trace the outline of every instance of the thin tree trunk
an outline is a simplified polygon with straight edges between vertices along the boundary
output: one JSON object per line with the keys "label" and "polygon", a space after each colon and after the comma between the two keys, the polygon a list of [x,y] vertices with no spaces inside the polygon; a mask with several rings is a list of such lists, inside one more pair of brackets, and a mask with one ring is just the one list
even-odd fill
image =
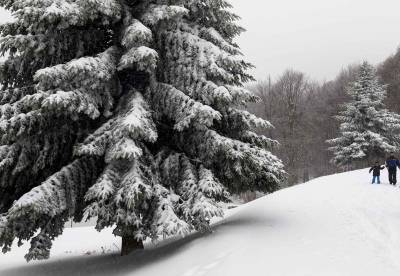
{"label": "thin tree trunk", "polygon": [[144,249],[144,246],[142,241],[137,241],[134,237],[130,236],[123,236],[122,239],[121,256],[124,256],[129,254],[134,251]]}

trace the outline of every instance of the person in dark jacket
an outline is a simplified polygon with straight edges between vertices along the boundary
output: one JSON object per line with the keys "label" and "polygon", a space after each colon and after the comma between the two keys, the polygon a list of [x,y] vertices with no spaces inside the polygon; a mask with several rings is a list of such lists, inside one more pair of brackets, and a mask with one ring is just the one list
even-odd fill
{"label": "person in dark jacket", "polygon": [[391,153],[389,158],[386,161],[386,166],[388,170],[389,176],[389,183],[392,185],[396,185],[397,181],[397,167],[399,167],[400,169],[400,162],[394,155],[394,153]]}
{"label": "person in dark jacket", "polygon": [[377,184],[380,184],[380,171],[384,169],[386,167],[384,166],[379,165],[379,163],[378,161],[374,163],[376,164],[370,168],[369,173],[373,172],[373,175],[372,184],[375,184],[375,181],[377,181]]}

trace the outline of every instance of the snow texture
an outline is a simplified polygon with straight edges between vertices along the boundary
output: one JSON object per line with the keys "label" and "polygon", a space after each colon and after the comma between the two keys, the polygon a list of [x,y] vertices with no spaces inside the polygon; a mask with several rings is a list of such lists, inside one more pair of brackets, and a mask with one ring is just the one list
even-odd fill
{"label": "snow texture", "polygon": [[152,276],[161,273],[165,276],[197,276],[202,275],[213,276],[228,275],[233,276],[270,274],[275,276],[292,275],[309,275],[374,276],[378,275],[393,276],[399,275],[400,241],[400,213],[399,189],[386,184],[387,175],[385,170],[382,176],[383,185],[371,185],[368,170],[361,170],[352,172],[319,178],[305,184],[277,192],[251,203],[229,211],[225,219],[213,225],[213,234],[207,235],[194,234],[182,240],[168,240],[158,244],[146,243],[146,250],[124,257],[119,257],[120,238],[114,237],[109,228],[99,234],[91,227],[66,229],[63,235],[55,241],[50,260],[26,264],[22,257],[26,250],[26,244],[19,248],[15,246],[9,254],[0,257],[0,276],[91,275],[107,275]]}

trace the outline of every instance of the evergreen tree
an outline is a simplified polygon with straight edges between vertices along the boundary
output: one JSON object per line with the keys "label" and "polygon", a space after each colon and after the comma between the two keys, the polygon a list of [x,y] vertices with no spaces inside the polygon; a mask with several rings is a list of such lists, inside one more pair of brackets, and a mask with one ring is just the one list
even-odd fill
{"label": "evergreen tree", "polygon": [[268,151],[278,142],[256,134],[255,129],[271,127],[270,123],[242,110],[241,106],[258,99],[242,87],[242,83],[252,79],[246,72],[251,65],[243,60],[234,38],[244,30],[235,23],[238,17],[230,11],[230,5],[223,0],[1,0],[0,5],[14,13],[15,21],[1,26],[1,52],[7,58],[0,66],[1,93],[0,98],[0,244],[6,253],[14,240],[31,240],[31,248],[26,256],[27,260],[48,258],[53,239],[62,233],[65,222],[70,218],[79,221],[85,218],[96,218],[98,231],[114,226],[114,234],[123,237],[123,254],[142,246],[145,239],[188,234],[191,230],[207,231],[211,217],[223,215],[219,202],[226,200],[229,194],[248,190],[275,191],[285,177],[282,162]]}
{"label": "evergreen tree", "polygon": [[350,101],[342,106],[342,110],[336,118],[340,123],[340,137],[328,141],[332,146],[330,149],[334,155],[332,162],[338,165],[342,166],[351,164],[355,161],[370,161],[375,158],[379,157],[383,157],[386,153],[398,150],[399,146],[400,116],[385,109],[384,101],[386,96],[386,90],[385,86],[379,83],[374,67],[365,61],[360,68],[357,79],[349,85],[347,92],[350,97]]}

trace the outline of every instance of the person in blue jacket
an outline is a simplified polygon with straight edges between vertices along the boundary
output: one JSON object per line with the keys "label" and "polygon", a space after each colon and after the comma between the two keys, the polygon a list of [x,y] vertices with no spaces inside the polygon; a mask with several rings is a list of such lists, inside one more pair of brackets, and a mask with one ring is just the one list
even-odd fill
{"label": "person in blue jacket", "polygon": [[392,185],[396,185],[397,181],[397,167],[399,167],[400,169],[400,162],[394,155],[394,153],[391,153],[389,158],[386,161],[386,166],[388,170],[389,176],[389,183]]}
{"label": "person in blue jacket", "polygon": [[380,171],[384,169],[386,167],[384,166],[379,165],[379,163],[378,161],[374,163],[376,164],[370,168],[369,173],[373,172],[373,175],[372,184],[376,184],[374,183],[377,182],[377,184],[380,184]]}

